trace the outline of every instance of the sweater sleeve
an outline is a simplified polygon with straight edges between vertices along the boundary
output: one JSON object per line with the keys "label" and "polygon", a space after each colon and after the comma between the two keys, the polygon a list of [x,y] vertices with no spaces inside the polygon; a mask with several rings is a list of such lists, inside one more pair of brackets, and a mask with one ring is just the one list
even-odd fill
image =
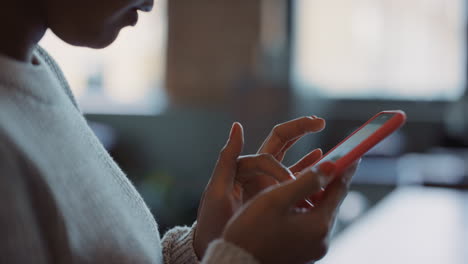
{"label": "sweater sleeve", "polygon": [[[168,231],[162,239],[163,255],[165,264],[185,264],[200,263],[193,247],[193,237],[196,226],[196,222],[192,227],[177,227]],[[233,244],[223,240],[219,239],[212,242],[209,246],[201,264],[260,264],[253,256],[243,249]]]}
{"label": "sweater sleeve", "polygon": [[163,256],[165,264],[191,264],[200,263],[194,249],[193,244],[193,239],[194,233],[196,226],[195,222],[192,227],[176,227],[168,231],[164,236],[162,240]]}

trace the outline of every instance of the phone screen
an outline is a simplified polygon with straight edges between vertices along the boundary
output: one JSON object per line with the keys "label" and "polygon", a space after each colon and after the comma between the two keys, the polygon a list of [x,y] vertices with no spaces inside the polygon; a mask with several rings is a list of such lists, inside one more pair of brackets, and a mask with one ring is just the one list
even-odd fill
{"label": "phone screen", "polygon": [[340,145],[318,162],[315,166],[319,165],[324,162],[329,161],[336,161],[342,157],[346,155],[356,147],[380,128],[389,120],[396,114],[389,113],[387,114],[382,114],[380,115],[364,127],[357,132],[355,134]]}

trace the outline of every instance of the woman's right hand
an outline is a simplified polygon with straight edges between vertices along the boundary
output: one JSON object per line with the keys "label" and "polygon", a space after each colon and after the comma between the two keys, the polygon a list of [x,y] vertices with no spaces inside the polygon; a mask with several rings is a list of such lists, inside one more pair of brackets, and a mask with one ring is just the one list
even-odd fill
{"label": "woman's right hand", "polygon": [[[347,193],[350,180],[356,169],[357,164],[341,175],[333,175],[333,169],[328,171],[328,176],[313,169],[307,169],[300,174],[296,180],[291,180],[269,188],[265,190],[245,205],[228,223],[223,234],[223,239],[236,245],[246,250],[262,263],[304,263],[322,258],[327,252],[329,235],[333,225],[337,211]],[[326,187],[323,198],[313,208],[305,209],[299,209],[295,208],[296,203],[302,199],[320,191]]]}

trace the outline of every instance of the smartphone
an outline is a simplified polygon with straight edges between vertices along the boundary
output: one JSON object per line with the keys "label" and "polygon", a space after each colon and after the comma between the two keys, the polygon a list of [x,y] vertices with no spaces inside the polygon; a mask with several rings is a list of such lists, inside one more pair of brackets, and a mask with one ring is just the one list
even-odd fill
{"label": "smartphone", "polygon": [[[395,111],[384,111],[379,113],[373,117],[323,156],[322,158],[312,165],[312,167],[319,167],[323,162],[332,161],[336,165],[335,174],[340,174],[357,161],[367,152],[384,139],[396,131],[406,123],[406,114],[400,110]],[[310,200],[306,199],[302,204],[305,202],[310,205]]]}
{"label": "smartphone", "polygon": [[318,166],[327,161],[331,161],[335,163],[336,169],[335,171],[337,175],[342,172],[358,160],[372,148],[384,139],[403,126],[406,121],[406,114],[400,110],[395,111],[384,111],[376,115],[342,141],[327,153],[318,161],[311,166]]}

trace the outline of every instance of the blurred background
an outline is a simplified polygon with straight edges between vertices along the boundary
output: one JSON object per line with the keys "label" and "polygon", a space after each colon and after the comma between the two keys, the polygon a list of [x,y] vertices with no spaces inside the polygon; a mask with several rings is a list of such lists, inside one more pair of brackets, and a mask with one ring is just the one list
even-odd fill
{"label": "blurred background", "polygon": [[226,141],[232,121],[242,122],[246,132],[246,153],[254,153],[275,124],[304,115],[317,115],[327,120],[327,129],[321,133],[307,136],[291,149],[285,161],[289,165],[316,147],[328,150],[370,117],[382,110],[403,109],[409,116],[405,127],[372,150],[364,159],[352,185],[352,189],[339,214],[329,254],[321,263],[468,263],[468,252],[464,246],[468,241],[468,158],[467,25],[466,0],[228,0],[208,1],[156,0],[155,12],[144,14],[136,28],[126,29],[111,47],[97,51],[67,46],[49,32],[41,43],[56,59],[63,68],[84,114],[97,135],[139,190],[155,215],[162,232],[175,225],[190,224],[195,220],[200,196],[210,176],[219,151]]}

